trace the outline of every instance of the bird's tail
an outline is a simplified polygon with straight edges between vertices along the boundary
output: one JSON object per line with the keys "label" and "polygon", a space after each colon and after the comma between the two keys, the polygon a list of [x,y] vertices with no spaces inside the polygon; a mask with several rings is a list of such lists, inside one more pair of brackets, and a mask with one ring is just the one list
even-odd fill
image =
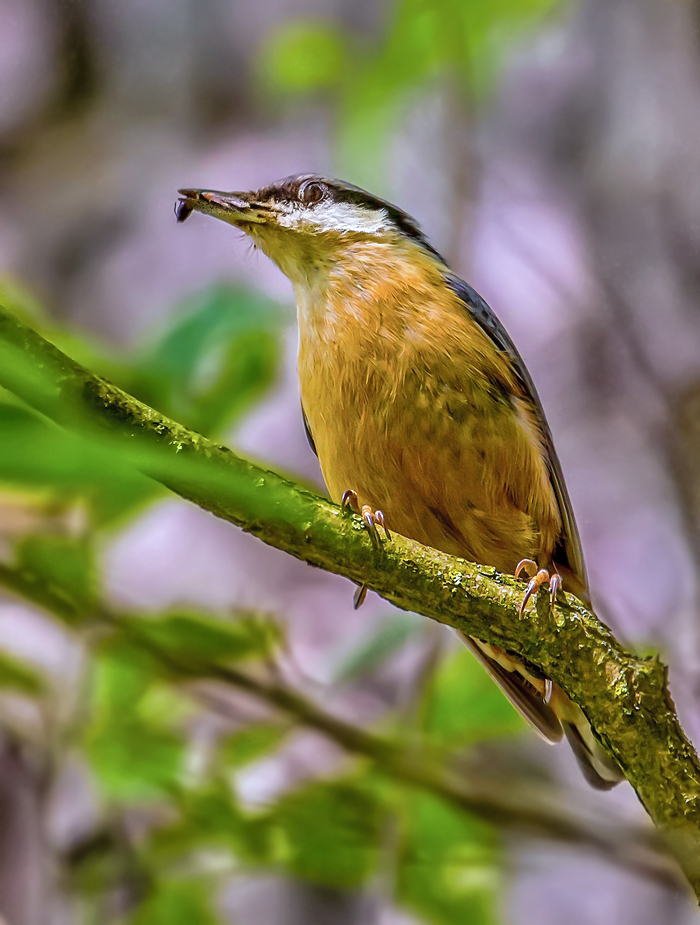
{"label": "bird's tail", "polygon": [[596,739],[582,711],[558,685],[554,684],[515,656],[499,648],[460,633],[462,639],[486,668],[513,706],[544,740],[551,744],[558,742],[565,735],[589,784],[598,789],[608,790],[624,778],[621,770]]}
{"label": "bird's tail", "polygon": [[557,685],[553,685],[550,704],[561,724],[564,733],[572,749],[584,776],[589,784],[597,789],[608,790],[624,779],[624,775],[616,762],[605,750],[595,737],[590,725],[582,711]]}

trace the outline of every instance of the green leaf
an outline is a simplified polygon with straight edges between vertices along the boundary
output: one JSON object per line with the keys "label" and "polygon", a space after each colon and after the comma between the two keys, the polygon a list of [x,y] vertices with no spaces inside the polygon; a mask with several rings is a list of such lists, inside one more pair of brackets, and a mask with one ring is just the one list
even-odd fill
{"label": "green leaf", "polygon": [[[279,363],[281,329],[286,320],[278,305],[247,290],[229,286],[217,286],[191,299],[183,310],[175,315],[164,334],[120,364],[98,356],[82,338],[70,340],[66,331],[54,331],[50,338],[59,343],[68,341],[70,354],[94,356],[100,371],[143,400],[199,432],[214,433],[222,431],[254,404],[274,380]],[[47,486],[61,493],[62,500],[87,499],[101,524],[133,512],[135,507],[153,499],[164,490],[135,469],[136,460],[128,460],[107,434],[92,432],[89,439],[61,429],[24,405],[8,393],[0,392],[0,483]],[[47,372],[14,353],[3,360],[18,366],[15,378],[43,394],[52,391],[54,383],[46,380]]]}
{"label": "green leaf", "polygon": [[131,859],[125,856],[124,847],[119,840],[119,835],[111,829],[108,822],[104,828],[99,828],[87,834],[70,848],[70,852],[64,857],[66,862],[64,870],[69,877],[70,888],[86,896],[94,896],[117,887],[130,872],[127,868]]}
{"label": "green leaf", "polygon": [[197,708],[190,698],[183,695],[182,691],[176,686],[165,682],[155,681],[146,688],[138,703],[137,714],[139,719],[150,725],[168,727],[181,727],[183,723],[192,718]]}
{"label": "green leaf", "polygon": [[289,733],[289,726],[284,724],[258,723],[249,726],[236,732],[224,740],[221,747],[222,759],[227,766],[240,767],[263,758],[278,748]]}
{"label": "green leaf", "polygon": [[179,781],[183,773],[185,748],[181,736],[169,728],[171,716],[156,718],[148,708],[142,712],[141,707],[153,685],[158,683],[157,664],[146,654],[135,648],[111,641],[98,656],[94,668],[94,690],[91,721],[86,731],[85,748],[105,796],[120,801],[135,801],[152,800],[172,791]]}
{"label": "green leaf", "polygon": [[182,774],[184,758],[183,742],[173,733],[151,727],[137,721],[115,720],[94,731],[87,743],[87,753],[96,772],[102,790],[107,797],[123,802],[151,801],[169,793],[174,783],[178,782]]}
{"label": "green leaf", "polygon": [[177,863],[191,853],[206,848],[230,851],[235,858],[246,863],[269,866],[273,861],[273,850],[272,827],[268,819],[245,812],[238,804],[234,796],[221,780],[197,789],[180,789],[177,795],[177,805],[180,811],[180,819],[176,822],[154,831],[149,842],[149,855],[159,865]]}
{"label": "green leaf", "polygon": [[0,652],[0,688],[15,690],[24,694],[35,695],[44,692],[44,683],[40,676],[34,669],[29,667],[23,662],[6,653]]}
{"label": "green leaf", "polygon": [[523,729],[523,721],[484,669],[469,651],[465,649],[447,658],[436,675],[426,705],[426,729],[439,743],[453,748],[486,739],[515,733]]}
{"label": "green leaf", "polygon": [[230,286],[216,286],[192,298],[183,309],[174,316],[168,328],[148,347],[137,355],[134,361],[129,390],[140,399],[198,432],[211,434],[228,427],[260,397],[272,382],[278,368],[280,352],[279,337],[284,318],[279,306],[246,289]]}
{"label": "green leaf", "polygon": [[496,920],[496,895],[500,884],[498,869],[499,857],[494,835],[489,828],[427,793],[415,791],[403,808],[403,830],[396,887],[397,901],[436,925],[452,925],[456,922],[467,922],[471,925],[492,925]]}
{"label": "green leaf", "polygon": [[273,92],[294,93],[314,91],[332,86],[338,82],[344,70],[346,59],[346,44],[339,28],[319,21],[296,21],[286,24],[269,35],[261,51],[259,64],[263,77]]}
{"label": "green leaf", "polygon": [[133,925],[218,925],[220,920],[213,911],[211,903],[212,898],[210,885],[197,880],[162,880],[157,882],[150,895],[130,920]]}
{"label": "green leaf", "polygon": [[45,486],[55,492],[58,502],[64,505],[79,499],[88,499],[93,512],[100,521],[111,520],[140,503],[157,495],[161,490],[153,481],[134,471],[110,450],[63,430],[36,413],[24,407],[6,393],[0,400],[0,481],[13,486]]}
{"label": "green leaf", "polygon": [[180,664],[188,674],[191,670],[206,670],[206,665],[221,664],[269,654],[279,640],[279,628],[269,620],[253,615],[241,615],[232,620],[223,620],[192,613],[175,613],[163,617],[151,618],[132,618],[123,622],[135,636],[151,645],[174,663],[169,667],[176,671]]}
{"label": "green leaf", "polygon": [[291,794],[275,806],[272,817],[278,827],[281,838],[281,860],[293,875],[319,884],[347,889],[356,888],[366,881],[376,866],[381,836],[382,807],[372,793],[348,782],[319,782]]}
{"label": "green leaf", "polygon": [[344,660],[337,671],[336,678],[337,683],[348,683],[366,676],[375,670],[388,658],[404,646],[407,641],[417,635],[424,627],[424,619],[413,614],[400,612],[392,612],[384,620],[376,631]]}
{"label": "green leaf", "polygon": [[56,319],[50,317],[31,291],[15,278],[0,275],[0,302],[21,320],[79,363],[84,366],[111,380],[118,378],[121,370],[120,364],[113,359],[107,346],[77,329],[71,329],[58,323]]}

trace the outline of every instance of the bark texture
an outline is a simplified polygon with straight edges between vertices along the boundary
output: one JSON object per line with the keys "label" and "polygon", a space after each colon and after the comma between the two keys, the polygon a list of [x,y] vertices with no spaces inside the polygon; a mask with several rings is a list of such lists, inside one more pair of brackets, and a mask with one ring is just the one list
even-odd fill
{"label": "bark texture", "polygon": [[397,606],[411,610],[523,656],[561,686],[583,710],[601,742],[617,760],[649,814],[666,839],[696,893],[700,897],[700,761],[679,724],[667,684],[667,668],[655,658],[640,659],[627,652],[597,618],[569,595],[551,611],[545,595],[523,620],[517,614],[523,586],[491,569],[450,557],[397,536],[375,549],[359,518],[342,513],[339,507],[245,460],[162,415],[77,364],[9,312],[0,307],[0,384],[50,419],[102,445],[125,466],[135,467],[189,500],[307,563],[364,583]]}

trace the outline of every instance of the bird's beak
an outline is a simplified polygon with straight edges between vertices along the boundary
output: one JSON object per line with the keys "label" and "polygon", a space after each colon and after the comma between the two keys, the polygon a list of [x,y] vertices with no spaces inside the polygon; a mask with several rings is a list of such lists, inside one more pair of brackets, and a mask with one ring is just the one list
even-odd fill
{"label": "bird's beak", "polygon": [[262,205],[256,199],[255,194],[247,192],[226,192],[209,190],[187,189],[179,189],[180,198],[175,204],[175,213],[178,222],[185,221],[192,211],[196,211],[211,215],[234,225],[250,223],[261,223],[265,221]]}

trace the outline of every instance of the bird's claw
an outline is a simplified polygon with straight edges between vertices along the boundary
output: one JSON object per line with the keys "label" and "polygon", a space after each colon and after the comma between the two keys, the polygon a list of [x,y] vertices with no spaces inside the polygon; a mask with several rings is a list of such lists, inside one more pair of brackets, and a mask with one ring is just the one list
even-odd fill
{"label": "bird's claw", "polygon": [[384,513],[380,510],[373,510],[370,505],[362,505],[360,508],[357,492],[352,489],[348,489],[343,494],[341,502],[341,507],[345,510],[350,509],[361,517],[376,549],[381,547],[381,542],[380,535],[377,528],[377,524],[383,528],[387,540],[391,540],[391,535],[386,523]]}
{"label": "bird's claw", "polygon": [[550,591],[550,609],[555,606],[557,595],[562,584],[562,576],[557,572],[550,573],[547,569],[540,569],[535,561],[531,559],[523,559],[517,564],[514,575],[516,579],[524,572],[533,569],[535,573],[530,579],[522,601],[519,608],[519,617],[523,616],[525,608],[531,597],[538,592],[540,588],[548,584]]}
{"label": "bird's claw", "polygon": [[381,510],[374,510],[368,505],[363,505],[361,511],[362,519],[376,548],[380,548],[381,544],[380,535],[377,528],[377,524],[383,528],[387,540],[391,540],[391,536],[386,524],[384,515]]}
{"label": "bird's claw", "polygon": [[356,611],[364,603],[367,593],[367,586],[364,584],[359,584],[353,596],[353,607]]}
{"label": "bird's claw", "polygon": [[341,501],[341,507],[344,511],[350,508],[356,513],[359,513],[359,502],[356,490],[348,489],[344,491]]}
{"label": "bird's claw", "polygon": [[[384,513],[380,510],[373,510],[369,504],[360,506],[357,491],[348,488],[343,494],[341,501],[341,508],[345,511],[349,509],[361,517],[375,548],[381,548],[381,539],[377,527],[382,526],[387,540],[391,541],[391,535],[386,523]],[[364,603],[367,593],[367,588],[366,584],[359,584],[353,596],[353,604],[355,611]]]}

